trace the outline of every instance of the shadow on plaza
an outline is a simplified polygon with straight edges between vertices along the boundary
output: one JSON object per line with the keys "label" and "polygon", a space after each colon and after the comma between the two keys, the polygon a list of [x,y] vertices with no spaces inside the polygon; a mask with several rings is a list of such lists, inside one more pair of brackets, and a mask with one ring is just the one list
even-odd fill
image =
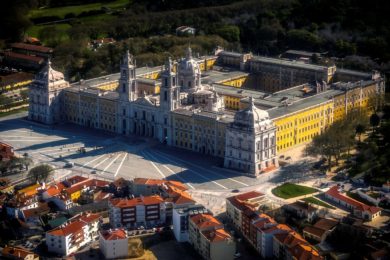
{"label": "shadow on plaza", "polygon": [[[278,174],[273,174],[269,177],[256,179],[251,177],[244,176],[239,172],[223,169],[223,159],[186,150],[167,146],[162,144],[146,148],[142,151],[133,153],[138,155],[149,161],[163,165],[168,164],[176,168],[177,173],[168,175],[165,179],[190,182],[196,184],[202,184],[229,178],[237,178],[250,185],[268,181],[274,183],[279,183],[289,181],[296,182],[306,178],[310,178],[309,169],[310,164],[304,161],[299,163],[289,164],[281,168]],[[63,124],[50,127],[32,122],[24,119],[9,119],[0,122],[0,131],[13,130],[20,128],[28,129],[23,135],[27,140],[30,135],[29,131],[39,134],[54,135],[64,139],[56,140],[29,145],[20,149],[16,148],[17,152],[22,153],[27,150],[49,149],[49,148],[61,146],[65,154],[70,149],[70,151],[77,151],[77,147],[72,144],[80,142],[79,147],[93,147],[92,151],[88,149],[85,153],[77,152],[67,155],[60,156],[57,154],[49,155],[51,154],[44,155],[55,161],[73,161],[88,156],[92,156],[97,157],[106,154],[113,154],[121,152],[131,152],[125,148],[148,142],[144,137],[130,136],[124,136],[84,127],[72,124]],[[96,170],[90,166],[82,167],[88,171]],[[244,187],[244,185],[234,182],[237,187]],[[75,162],[75,167],[82,165]]]}

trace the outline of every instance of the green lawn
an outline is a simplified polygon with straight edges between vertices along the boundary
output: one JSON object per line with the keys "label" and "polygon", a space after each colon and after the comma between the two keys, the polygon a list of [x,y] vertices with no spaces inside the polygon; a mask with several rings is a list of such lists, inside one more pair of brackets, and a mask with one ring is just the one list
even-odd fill
{"label": "green lawn", "polygon": [[315,204],[320,206],[325,207],[332,209],[334,209],[336,208],[322,201],[317,199],[318,198],[310,197],[309,197],[304,199],[303,200],[309,203]]}
{"label": "green lawn", "polygon": [[49,16],[57,16],[61,18],[64,18],[65,14],[72,13],[77,16],[81,13],[86,11],[99,10],[103,7],[105,7],[113,9],[117,9],[124,8],[129,2],[129,0],[117,0],[112,2],[106,3],[95,3],[83,5],[70,6],[51,8],[42,9],[38,9],[30,11],[29,15],[29,18],[35,18]]}
{"label": "green lawn", "polygon": [[39,32],[43,29],[49,29],[54,27],[57,29],[59,36],[63,42],[63,40],[67,40],[69,37],[67,32],[71,27],[71,25],[64,23],[62,24],[44,25],[34,25],[28,28],[27,32],[28,36],[35,37],[39,37]]}
{"label": "green lawn", "polygon": [[291,183],[286,183],[273,189],[272,192],[275,196],[282,197],[280,198],[287,199],[292,198],[317,192],[317,190],[313,188],[295,184]]}

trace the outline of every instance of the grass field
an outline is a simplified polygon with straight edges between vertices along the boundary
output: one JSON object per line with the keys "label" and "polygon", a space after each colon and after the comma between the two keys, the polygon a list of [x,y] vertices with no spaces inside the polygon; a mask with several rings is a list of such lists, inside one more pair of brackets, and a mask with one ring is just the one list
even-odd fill
{"label": "grass field", "polygon": [[28,36],[35,37],[39,37],[39,32],[43,29],[49,29],[53,27],[54,26],[58,32],[60,37],[61,41],[66,40],[69,38],[67,31],[71,28],[71,25],[65,23],[63,24],[44,25],[34,25],[30,27],[29,28],[27,31]]}
{"label": "grass field", "polygon": [[116,1],[105,3],[96,3],[83,5],[69,6],[52,8],[40,9],[33,10],[28,14],[29,18],[36,18],[48,16],[57,16],[60,18],[64,18],[66,14],[72,13],[77,16],[78,15],[83,12],[95,10],[99,10],[103,7],[105,7],[113,9],[117,9],[124,8],[129,2],[129,0],[116,0]]}
{"label": "grass field", "polygon": [[332,209],[334,209],[336,208],[324,202],[313,197],[309,197],[304,199],[303,200],[309,203],[315,204],[320,206]]}
{"label": "grass field", "polygon": [[287,199],[296,197],[313,193],[318,191],[316,189],[304,186],[291,183],[286,183],[273,189],[272,192],[274,195],[284,199]]}

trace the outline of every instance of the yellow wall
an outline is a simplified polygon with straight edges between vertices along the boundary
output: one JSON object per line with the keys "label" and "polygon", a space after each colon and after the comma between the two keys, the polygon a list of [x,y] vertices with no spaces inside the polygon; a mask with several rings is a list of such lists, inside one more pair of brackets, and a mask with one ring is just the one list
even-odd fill
{"label": "yellow wall", "polygon": [[97,88],[102,90],[109,91],[116,91],[117,88],[119,83],[117,82],[119,81],[114,81],[116,82],[108,82],[104,84],[97,86]]}
{"label": "yellow wall", "polygon": [[325,127],[332,123],[333,119],[333,101],[328,101],[330,102],[320,104],[314,107],[309,108],[290,114],[288,114],[273,120],[277,128],[276,136],[277,148],[279,153],[287,150],[297,145],[310,142],[314,136],[319,135]]}
{"label": "yellow wall", "polygon": [[81,194],[81,190],[79,191],[77,191],[71,194],[71,200],[75,202],[76,201],[80,198]]}
{"label": "yellow wall", "polygon": [[25,80],[27,81],[16,82],[18,83],[11,84],[1,87],[0,88],[1,89],[5,90],[3,91],[8,91],[18,89],[18,88],[26,86],[32,82],[32,80]]}
{"label": "yellow wall", "polygon": [[222,95],[224,99],[225,108],[235,110],[239,110],[240,106],[240,101],[241,97],[225,95]]}
{"label": "yellow wall", "polygon": [[375,98],[376,92],[376,86],[374,82],[373,84],[365,86],[361,88],[356,88],[349,90],[334,97],[334,121],[340,120],[344,118],[348,112],[357,109],[366,109],[367,113],[372,112],[373,108],[374,107],[366,108],[373,105],[369,99]]}
{"label": "yellow wall", "polygon": [[223,81],[217,82],[218,83],[225,85],[234,87],[239,88],[244,84],[248,77],[249,76],[240,76],[240,77],[228,79]]}

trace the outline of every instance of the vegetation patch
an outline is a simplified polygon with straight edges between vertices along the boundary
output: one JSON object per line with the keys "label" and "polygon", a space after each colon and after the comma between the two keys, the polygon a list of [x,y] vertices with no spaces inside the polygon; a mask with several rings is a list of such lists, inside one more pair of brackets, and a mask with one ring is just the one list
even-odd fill
{"label": "vegetation patch", "polygon": [[313,197],[308,197],[310,198],[304,198],[303,200],[309,203],[315,204],[320,206],[332,209],[336,209],[336,208],[318,199]]}
{"label": "vegetation patch", "polygon": [[103,3],[96,3],[81,5],[68,6],[51,8],[46,8],[31,10],[28,15],[30,19],[34,19],[42,17],[52,17],[54,16],[63,19],[67,17],[74,17],[79,15],[83,13],[94,11],[99,11],[103,8],[116,9],[124,8],[125,6],[129,4],[129,0],[117,0],[112,2],[107,3],[101,2]]}
{"label": "vegetation patch", "polygon": [[295,184],[291,183],[286,183],[273,189],[272,192],[275,196],[282,197],[280,198],[287,199],[292,198],[309,194],[316,192],[317,192],[317,190],[313,188]]}

